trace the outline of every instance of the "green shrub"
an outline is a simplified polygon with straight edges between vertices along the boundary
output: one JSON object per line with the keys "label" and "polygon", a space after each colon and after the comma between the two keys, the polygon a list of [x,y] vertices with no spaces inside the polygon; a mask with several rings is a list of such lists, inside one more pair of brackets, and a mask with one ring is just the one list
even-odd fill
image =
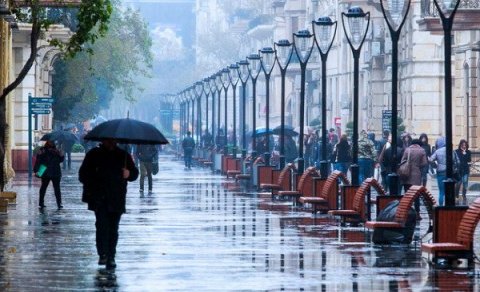
{"label": "green shrub", "polygon": [[80,144],[77,143],[72,146],[72,153],[84,153],[85,151],[84,147]]}

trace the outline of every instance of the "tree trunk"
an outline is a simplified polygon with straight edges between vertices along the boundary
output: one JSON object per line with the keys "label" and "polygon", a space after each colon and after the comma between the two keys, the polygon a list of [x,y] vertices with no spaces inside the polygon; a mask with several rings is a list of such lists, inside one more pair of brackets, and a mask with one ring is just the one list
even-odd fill
{"label": "tree trunk", "polygon": [[27,61],[14,81],[4,88],[0,96],[0,156],[0,187],[1,191],[4,191],[5,184],[7,183],[5,173],[5,156],[6,154],[4,150],[7,149],[6,144],[6,134],[8,130],[9,126],[7,123],[6,106],[6,98],[10,92],[12,92],[24,79],[32,67],[36,57],[38,49],[37,45],[41,30],[41,26],[39,22],[34,20],[32,24],[32,28],[30,40],[30,49],[31,47],[30,55]]}

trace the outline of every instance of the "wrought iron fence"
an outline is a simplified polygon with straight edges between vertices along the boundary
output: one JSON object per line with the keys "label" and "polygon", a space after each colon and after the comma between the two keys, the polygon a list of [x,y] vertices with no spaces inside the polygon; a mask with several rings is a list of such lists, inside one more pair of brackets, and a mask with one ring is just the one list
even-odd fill
{"label": "wrought iron fence", "polygon": [[471,152],[472,158],[472,163],[470,167],[470,176],[479,177],[480,177],[480,151],[473,151]]}
{"label": "wrought iron fence", "polygon": [[[421,13],[422,17],[438,17],[438,11],[435,5],[432,0],[422,0],[421,3]],[[460,0],[459,9],[480,9],[480,0]]]}

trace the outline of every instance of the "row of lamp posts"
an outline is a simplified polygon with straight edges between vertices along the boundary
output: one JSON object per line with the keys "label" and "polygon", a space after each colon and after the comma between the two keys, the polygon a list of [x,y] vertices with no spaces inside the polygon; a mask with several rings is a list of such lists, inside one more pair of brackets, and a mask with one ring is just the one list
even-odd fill
{"label": "row of lamp posts", "polygon": [[[224,90],[224,110],[225,140],[227,135],[228,110],[227,101],[228,88],[232,84],[233,96],[233,154],[236,158],[237,145],[236,126],[236,86],[240,80],[242,86],[242,115],[241,120],[242,128],[242,158],[246,158],[246,84],[250,78],[252,82],[252,156],[256,158],[256,85],[259,74],[263,71],[266,85],[266,145],[267,152],[263,154],[267,165],[270,161],[269,120],[270,92],[269,84],[271,72],[277,62],[281,75],[281,117],[280,140],[280,160],[279,167],[283,168],[285,164],[285,147],[283,138],[285,134],[285,76],[294,51],[299,61],[301,75],[299,124],[300,128],[299,141],[298,174],[304,173],[304,112],[306,67],[315,43],[320,53],[322,74],[321,85],[322,91],[321,126],[322,130],[321,141],[321,177],[325,178],[328,174],[327,148],[326,93],[326,62],[337,31],[337,22],[326,16],[312,22],[313,35],[309,30],[302,30],[293,34],[293,43],[287,40],[281,40],[274,43],[274,49],[270,47],[263,48],[256,54],[251,54],[247,58],[222,70],[194,86],[196,93],[192,93],[192,88],[188,88],[179,93],[182,109],[187,113],[180,116],[187,121],[181,124],[188,129],[189,121],[188,115],[190,100],[192,105],[192,128],[194,117],[194,98],[200,99],[203,92],[208,105],[208,95],[212,94],[211,121],[213,135],[220,127],[220,115],[221,91]],[[359,185],[358,148],[358,112],[359,90],[359,64],[360,54],[370,23],[370,12],[365,12],[359,7],[351,7],[346,13],[342,13],[342,25],[353,56],[354,64],[352,157],[353,163],[351,167],[352,185]],[[392,109],[391,130],[392,138],[391,145],[392,149],[397,149],[398,97],[398,41],[410,7],[411,0],[380,0],[381,9],[389,30],[392,42]],[[451,80],[451,34],[454,16],[461,0],[433,0],[439,12],[444,32],[445,42],[445,126],[447,153],[452,153],[452,130],[451,101],[452,97]],[[447,154],[446,205],[450,206],[455,205],[452,156]],[[398,194],[399,184],[398,176],[393,170],[389,175],[389,188],[392,195]],[[397,151],[391,151],[391,161],[397,161]],[[200,103],[198,103],[197,112],[201,112]],[[215,101],[215,91],[218,99],[217,105]],[[217,120],[213,119],[217,109]],[[208,125],[208,106],[206,120]],[[202,127],[197,124],[197,131]],[[229,150],[225,147],[225,154]]]}

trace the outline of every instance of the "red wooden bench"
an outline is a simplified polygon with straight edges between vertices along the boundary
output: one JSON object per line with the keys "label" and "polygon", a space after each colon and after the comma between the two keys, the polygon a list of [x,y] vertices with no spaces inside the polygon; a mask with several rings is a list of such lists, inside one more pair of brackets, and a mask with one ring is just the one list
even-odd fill
{"label": "red wooden bench", "polygon": [[345,217],[351,219],[353,223],[363,222],[367,221],[367,215],[366,204],[370,208],[370,202],[366,202],[366,198],[372,187],[376,190],[379,194],[384,195],[385,193],[384,189],[380,185],[374,178],[367,178],[362,184],[356,191],[353,201],[352,209],[336,210],[329,210],[328,214],[335,216]]}
{"label": "red wooden bench", "polygon": [[292,175],[296,170],[295,165],[292,163],[288,163],[280,172],[276,181],[276,183],[264,183],[260,184],[260,189],[270,191],[272,195],[273,200],[274,196],[278,194],[278,191],[285,190],[291,190],[292,188]]}
{"label": "red wooden bench", "polygon": [[421,186],[413,186],[409,188],[409,189],[400,200],[396,212],[394,221],[369,221],[365,222],[365,227],[370,229],[381,228],[404,228],[408,217],[408,213],[414,202],[418,197],[422,198],[423,202],[427,209],[428,214],[430,218],[431,223],[433,219],[433,208],[436,204],[435,200],[429,191],[425,187]]}
{"label": "red wooden bench", "polygon": [[298,199],[300,203],[305,204],[312,204],[312,212],[315,213],[318,211],[326,211],[339,208],[338,207],[339,181],[342,180],[346,184],[351,184],[345,175],[345,174],[337,170],[331,173],[324,183],[322,190],[319,195],[313,196],[303,196]]}
{"label": "red wooden bench", "polygon": [[309,167],[303,173],[298,181],[296,190],[287,190],[279,191],[278,194],[279,197],[290,197],[295,198],[294,202],[296,204],[301,196],[308,196],[312,193],[313,187],[313,177],[319,177],[319,174],[315,167]]}
{"label": "red wooden bench", "polygon": [[447,228],[453,230],[458,229],[455,241],[449,242],[444,242],[422,243],[421,250],[431,256],[432,263],[437,264],[439,259],[445,258],[450,260],[455,259],[466,258],[468,262],[468,267],[472,267],[474,254],[473,251],[473,245],[475,230],[480,219],[480,198],[477,198],[468,208],[464,213],[458,225],[453,224],[442,226],[439,228]]}

